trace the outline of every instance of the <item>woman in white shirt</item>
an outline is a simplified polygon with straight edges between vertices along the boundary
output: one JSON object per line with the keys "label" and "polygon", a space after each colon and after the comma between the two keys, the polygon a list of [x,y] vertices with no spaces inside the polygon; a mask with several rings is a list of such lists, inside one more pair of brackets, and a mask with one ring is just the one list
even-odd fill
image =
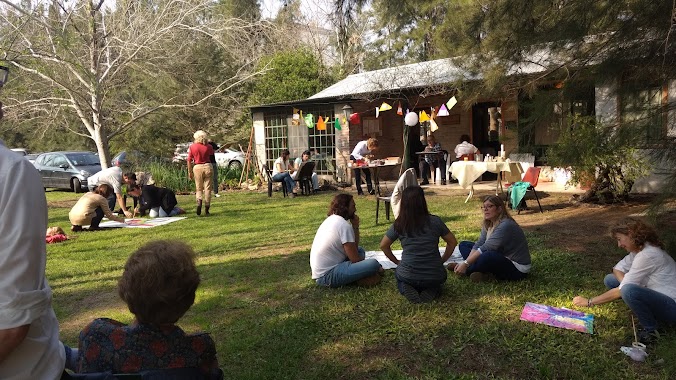
{"label": "woman in white shirt", "polygon": [[375,193],[373,188],[370,170],[367,168],[359,168],[357,162],[372,157],[372,153],[378,150],[379,144],[377,139],[373,138],[369,138],[368,140],[360,141],[355,147],[351,154],[350,159],[353,164],[353,169],[355,180],[355,184],[359,195],[364,195],[361,185],[361,173],[363,170],[366,180],[368,193],[373,195]]}
{"label": "woman in white shirt", "polygon": [[289,161],[290,153],[288,149],[283,149],[281,152],[280,157],[277,158],[274,164],[274,168],[272,174],[272,180],[276,182],[282,182],[284,186],[285,186],[290,197],[295,197],[297,194],[293,191],[295,187],[295,182],[290,173],[293,171],[293,165]]}
{"label": "woman in white shirt", "polygon": [[657,331],[658,323],[676,324],[676,261],[665,252],[663,244],[659,239],[654,229],[637,219],[628,218],[611,227],[611,234],[617,241],[618,247],[625,249],[630,253],[613,268],[613,273],[606,276],[604,283],[610,290],[600,295],[589,298],[578,296],[573,299],[574,305],[589,307],[605,303],[621,298],[638,318],[642,328],[639,335],[639,340],[644,343],[652,343],[660,336]]}

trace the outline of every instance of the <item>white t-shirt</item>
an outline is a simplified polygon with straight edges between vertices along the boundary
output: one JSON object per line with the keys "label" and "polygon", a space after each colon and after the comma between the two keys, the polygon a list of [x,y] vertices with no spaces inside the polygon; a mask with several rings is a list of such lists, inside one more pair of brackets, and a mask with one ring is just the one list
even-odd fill
{"label": "white t-shirt", "polygon": [[459,158],[464,155],[474,154],[479,150],[475,146],[470,143],[466,141],[463,141],[463,142],[457,145],[456,146],[454,151],[456,154],[456,158]]}
{"label": "white t-shirt", "polygon": [[[287,171],[289,168],[289,161],[285,161],[281,158],[283,157],[278,157],[275,161],[272,174],[273,176],[280,173]],[[277,167],[281,166],[282,172],[279,171]]]}
{"label": "white t-shirt", "polygon": [[636,253],[630,253],[627,255],[615,265],[613,269],[615,269],[621,272],[626,274],[631,268],[633,262],[636,256]]}
{"label": "white t-shirt", "polygon": [[88,185],[91,187],[95,186],[99,184],[107,184],[111,186],[115,194],[121,194],[122,175],[122,171],[119,167],[115,166],[100,171],[88,178]]}
{"label": "white t-shirt", "polygon": [[39,174],[29,161],[6,148],[0,140],[0,211],[0,264],[0,329],[8,329],[30,324],[27,336],[16,349],[11,352],[0,365],[0,379],[60,379],[65,363],[65,354],[63,346],[59,340],[59,331],[58,322],[51,305],[52,293],[45,276],[46,254],[45,232],[47,225],[47,205],[41,180]]}
{"label": "white t-shirt", "polygon": [[358,143],[357,143],[351,154],[354,158],[358,160],[363,158],[367,155],[370,154],[370,150],[368,148],[368,142],[369,141],[365,140]]}
{"label": "white t-shirt", "polygon": [[630,269],[625,275],[620,285],[620,289],[626,284],[637,284],[666,295],[676,301],[676,263],[672,257],[667,254],[664,250],[646,243],[643,249],[636,254]]}
{"label": "white t-shirt", "polygon": [[348,259],[344,249],[343,244],[356,241],[353,227],[347,220],[338,215],[331,215],[325,219],[318,229],[311,248],[310,257],[310,264],[312,272],[312,279],[317,279],[321,277],[334,267]]}

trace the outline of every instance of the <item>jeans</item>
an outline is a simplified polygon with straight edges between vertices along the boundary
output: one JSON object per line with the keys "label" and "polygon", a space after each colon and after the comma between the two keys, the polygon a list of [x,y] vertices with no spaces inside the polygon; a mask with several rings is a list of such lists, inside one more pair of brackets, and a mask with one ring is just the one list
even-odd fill
{"label": "jeans", "polygon": [[295,182],[289,173],[285,172],[283,173],[278,173],[272,176],[272,180],[276,182],[280,182],[284,183],[288,193],[291,194],[292,193],[295,186]]}
{"label": "jeans", "polygon": [[[474,272],[489,273],[493,274],[498,280],[515,281],[525,279],[527,274],[519,271],[510,260],[499,253],[491,251],[487,251],[481,253],[476,261],[466,269],[466,275],[469,275]],[[464,259],[468,257],[474,244],[474,242],[464,241],[459,243],[459,249],[461,254]]]}
{"label": "jeans", "polygon": [[[676,301],[664,294],[636,284],[625,284],[620,290],[621,298],[638,318],[641,325],[646,331],[653,331],[657,329],[658,321],[664,322],[668,324],[676,324]],[[604,283],[608,289],[617,288],[620,284],[614,274],[608,274],[604,279]]]}
{"label": "jeans", "polygon": [[110,208],[111,212],[115,210],[115,206],[117,202],[117,197],[115,193],[111,193],[108,197],[107,199],[109,210]]}
{"label": "jeans", "polygon": [[172,217],[179,214],[180,211],[179,211],[178,207],[174,207],[169,214],[166,213],[162,207],[155,207],[150,209],[149,213],[149,217],[151,218],[164,217]]}
{"label": "jeans", "polygon": [[343,286],[373,275],[377,273],[381,266],[377,260],[373,259],[364,260],[365,256],[365,251],[362,247],[358,247],[358,252],[362,261],[353,263],[348,259],[333,268],[323,276],[315,280],[319,286],[320,285],[335,288]]}
{"label": "jeans", "polygon": [[93,217],[90,223],[90,229],[94,228],[98,228],[100,223],[104,216],[104,213],[101,207],[97,207],[95,210],[96,216]]}
{"label": "jeans", "polygon": [[432,171],[439,167],[440,171],[440,176],[442,183],[446,181],[446,163],[443,158],[436,161],[429,162],[426,160],[420,160],[419,167],[420,171],[423,182],[428,182],[428,171]]}
{"label": "jeans", "polygon": [[413,280],[400,277],[395,270],[395,277],[397,281],[397,287],[401,295],[405,295],[402,285],[405,283],[411,286],[417,290],[415,291],[421,292],[425,290],[432,289],[440,293],[442,288],[442,284],[446,281],[445,277],[442,282],[436,281],[427,281]]}

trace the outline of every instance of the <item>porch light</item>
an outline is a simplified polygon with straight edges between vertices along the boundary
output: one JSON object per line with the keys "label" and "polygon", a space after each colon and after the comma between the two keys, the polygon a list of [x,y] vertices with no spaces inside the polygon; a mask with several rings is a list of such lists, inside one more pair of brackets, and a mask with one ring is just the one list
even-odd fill
{"label": "porch light", "polygon": [[3,86],[7,81],[9,73],[9,68],[5,66],[0,66],[0,88],[3,87]]}
{"label": "porch light", "polygon": [[348,104],[347,104],[342,107],[342,108],[344,116],[346,120],[349,119],[349,118],[352,113],[353,108]]}

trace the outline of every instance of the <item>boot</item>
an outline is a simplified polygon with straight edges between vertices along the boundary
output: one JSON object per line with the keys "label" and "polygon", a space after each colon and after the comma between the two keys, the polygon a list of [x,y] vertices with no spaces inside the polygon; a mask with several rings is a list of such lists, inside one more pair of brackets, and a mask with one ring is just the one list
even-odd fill
{"label": "boot", "polygon": [[210,204],[206,204],[205,207],[205,215],[208,216],[210,215],[209,208],[210,210]]}
{"label": "boot", "polygon": [[201,200],[197,200],[197,208],[196,213],[198,216],[201,215],[202,207],[202,200],[200,199]]}

